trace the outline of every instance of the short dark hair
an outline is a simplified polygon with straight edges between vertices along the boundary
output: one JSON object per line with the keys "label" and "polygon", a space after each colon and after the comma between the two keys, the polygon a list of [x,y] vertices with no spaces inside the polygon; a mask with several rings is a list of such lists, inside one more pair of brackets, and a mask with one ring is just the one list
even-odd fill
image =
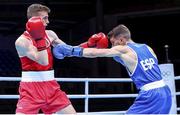
{"label": "short dark hair", "polygon": [[50,8],[47,7],[47,6],[40,4],[34,4],[30,5],[27,9],[27,17],[28,19],[34,16],[38,16],[38,12],[43,11],[48,12],[46,13],[50,13]]}
{"label": "short dark hair", "polygon": [[131,38],[131,34],[130,31],[125,25],[121,24],[117,26],[110,31],[107,36],[108,36],[108,38],[114,37],[115,38],[121,35],[125,37],[126,39],[130,39]]}

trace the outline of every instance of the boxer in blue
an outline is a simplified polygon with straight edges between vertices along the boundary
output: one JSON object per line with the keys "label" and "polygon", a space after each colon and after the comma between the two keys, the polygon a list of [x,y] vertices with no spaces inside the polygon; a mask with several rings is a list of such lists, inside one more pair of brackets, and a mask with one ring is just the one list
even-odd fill
{"label": "boxer in blue", "polygon": [[102,57],[113,57],[115,61],[116,61],[121,64],[126,68],[129,75],[133,81],[139,91],[139,95],[136,98],[132,106],[127,110],[126,114],[168,114],[172,105],[171,94],[169,87],[165,84],[162,78],[160,70],[158,64],[158,60],[153,50],[148,45],[144,44],[135,43],[131,38],[131,35],[129,29],[124,25],[118,25],[118,26],[114,28],[108,33],[108,37],[110,40],[112,44],[112,48],[108,49],[84,48],[86,49],[84,49],[80,47],[79,48],[71,46],[58,46],[54,47],[53,52],[56,58],[62,59],[62,57],[69,56],[85,57],[89,58]]}

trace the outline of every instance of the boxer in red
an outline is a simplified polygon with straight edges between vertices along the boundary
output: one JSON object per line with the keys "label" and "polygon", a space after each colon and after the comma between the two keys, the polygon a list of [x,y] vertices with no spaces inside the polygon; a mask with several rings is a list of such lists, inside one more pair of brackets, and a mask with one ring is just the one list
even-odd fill
{"label": "boxer in red", "polygon": [[[55,32],[51,30],[46,30],[46,26],[49,24],[48,15],[50,13],[50,9],[46,6],[39,4],[31,4],[27,10],[27,14],[28,20],[26,24],[26,31],[16,40],[15,44],[17,52],[21,61],[22,69],[22,78],[20,83],[19,90],[20,97],[18,101],[16,110],[16,114],[37,114],[41,108],[43,113],[48,114],[56,113],[59,114],[76,114],[76,112],[65,92],[61,90],[59,85],[54,77],[53,62],[53,57],[51,51],[51,46],[55,46],[59,44],[67,44],[60,39],[59,39]],[[79,45],[79,46],[84,48],[91,47],[104,48],[108,46],[108,41],[106,37],[103,33],[99,33],[94,35],[90,37],[88,41]]]}

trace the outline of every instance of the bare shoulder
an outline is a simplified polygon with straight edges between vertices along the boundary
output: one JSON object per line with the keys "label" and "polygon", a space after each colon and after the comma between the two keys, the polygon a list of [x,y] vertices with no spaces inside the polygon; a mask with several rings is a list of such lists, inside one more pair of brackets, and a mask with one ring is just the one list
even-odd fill
{"label": "bare shoulder", "polygon": [[57,34],[52,30],[46,30],[46,34],[50,37],[55,38],[57,38]]}
{"label": "bare shoulder", "polygon": [[15,42],[16,47],[17,46],[21,45],[26,41],[23,36],[22,36],[18,37],[18,38]]}
{"label": "bare shoulder", "polygon": [[52,44],[54,46],[60,43],[65,43],[60,39],[59,39],[58,35],[52,30],[46,30],[46,33]]}
{"label": "bare shoulder", "polygon": [[56,33],[52,30],[46,30],[46,32],[48,35],[50,34],[54,34]]}
{"label": "bare shoulder", "polygon": [[56,40],[59,39],[56,33],[52,30],[46,30],[46,33],[51,42]]}
{"label": "bare shoulder", "polygon": [[151,47],[147,45],[147,46],[149,50],[156,59],[157,57],[155,53]]}
{"label": "bare shoulder", "polygon": [[16,49],[18,50],[20,48],[25,48],[29,45],[31,41],[22,36],[20,36],[15,42]]}
{"label": "bare shoulder", "polygon": [[128,48],[125,44],[124,46],[122,45],[117,45],[119,46],[115,46],[110,49],[112,49],[118,51],[120,51],[122,53],[128,53],[126,52],[130,51],[129,46]]}

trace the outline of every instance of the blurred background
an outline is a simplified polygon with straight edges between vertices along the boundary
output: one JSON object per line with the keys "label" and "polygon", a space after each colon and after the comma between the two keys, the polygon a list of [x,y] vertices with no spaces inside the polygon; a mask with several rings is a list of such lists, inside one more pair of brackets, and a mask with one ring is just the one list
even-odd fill
{"label": "blurred background", "polygon": [[[160,64],[169,62],[174,63],[175,75],[180,75],[180,67],[179,42],[180,34],[179,36],[180,18],[180,0],[0,0],[0,77],[21,77],[21,71],[20,62],[14,45],[15,41],[25,30],[25,24],[27,20],[26,15],[26,11],[28,6],[34,3],[40,3],[48,6],[51,10],[49,17],[50,22],[48,29],[54,30],[61,39],[68,44],[73,45],[78,45],[83,42],[87,41],[90,36],[96,33],[101,32],[108,33],[111,29],[119,24],[125,24],[131,31],[133,40],[140,43],[145,43],[151,46],[154,50],[159,60]],[[92,59],[80,58],[74,58],[73,57],[60,60],[54,59],[55,77],[72,78],[128,78],[126,71],[121,65],[117,63],[111,58],[96,58]],[[126,110],[133,102],[134,98],[126,99],[117,99],[90,99],[89,111],[114,111]],[[133,84],[121,83],[92,83],[90,93],[95,94],[99,93],[103,94],[114,93],[136,93],[137,91]],[[83,83],[60,83],[62,89],[68,94],[83,94],[84,90]],[[0,81],[0,94],[18,94],[18,88],[19,82],[10,82]],[[14,113],[17,101],[16,99],[8,100],[4,100],[0,99],[0,113]],[[79,113],[84,111],[84,99],[75,99],[71,100],[75,108]],[[168,45],[168,53],[169,60],[167,60],[165,45]],[[177,92],[180,87],[178,81],[176,83]],[[177,98],[177,104],[179,107],[179,98]]]}

